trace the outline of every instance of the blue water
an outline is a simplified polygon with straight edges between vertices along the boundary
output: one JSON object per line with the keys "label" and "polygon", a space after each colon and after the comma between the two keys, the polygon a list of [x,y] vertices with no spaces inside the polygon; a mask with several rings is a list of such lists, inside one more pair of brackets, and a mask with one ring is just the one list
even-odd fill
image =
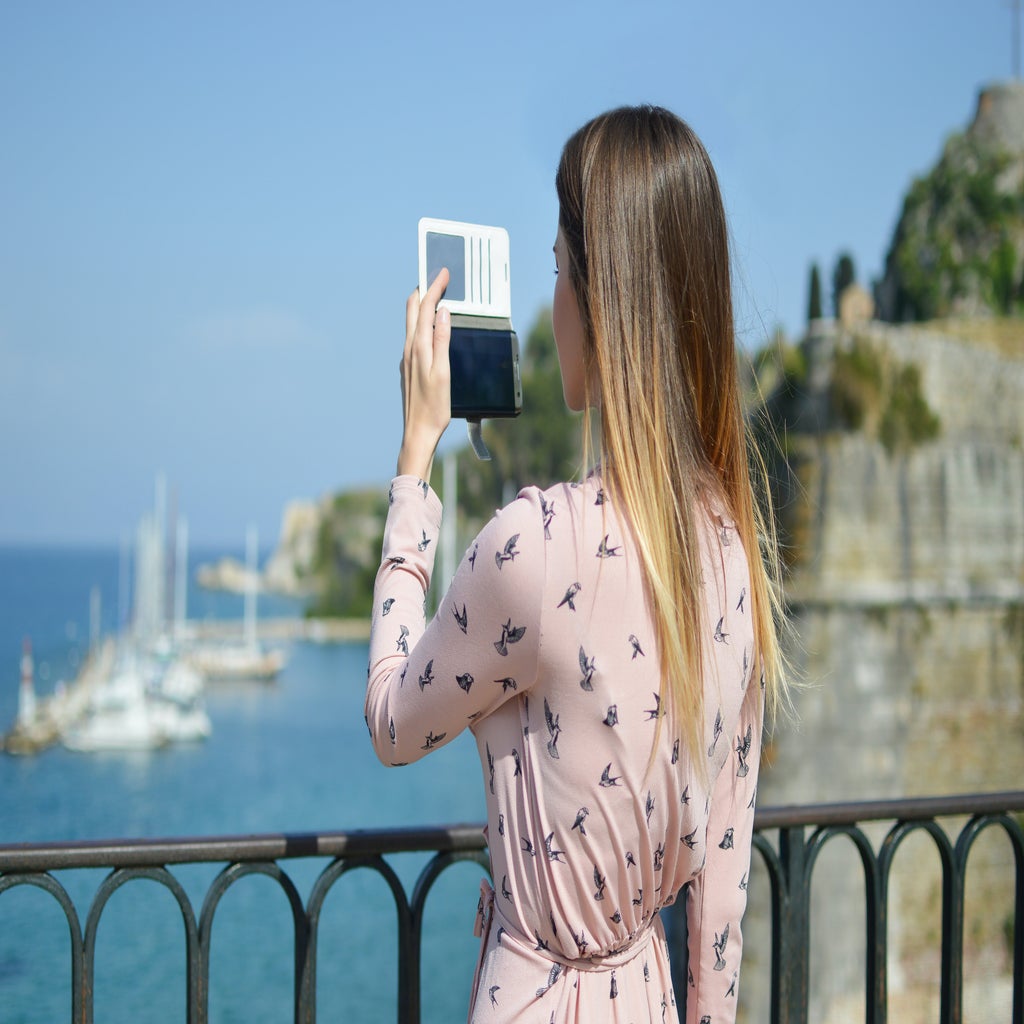
{"label": "blue water", "polygon": [[[0,842],[291,832],[483,821],[485,810],[477,756],[468,734],[409,769],[383,769],[372,754],[362,716],[367,645],[293,643],[285,671],[275,685],[207,687],[213,734],[205,743],[142,754],[82,755],[54,748],[29,759],[0,755]],[[0,729],[8,729],[16,712],[22,636],[32,636],[40,695],[73,673],[88,647],[89,590],[100,587],[105,632],[116,628],[119,604],[117,551],[0,548]],[[95,1019],[100,1023],[183,1021],[185,970],[182,920],[168,892],[146,879],[117,890],[100,921],[96,957]],[[210,1021],[277,1024],[292,1019],[292,953],[290,913],[283,893],[268,878],[250,877],[234,885],[220,905],[212,933]],[[394,1021],[396,1010],[395,913],[385,885],[374,873],[357,870],[337,883],[324,905],[317,967],[319,1020]],[[71,1016],[67,926],[52,896],[21,885],[0,895],[0,1024],[51,1024]],[[481,869],[467,863],[447,872],[433,890],[425,921],[423,1020],[440,1022],[464,1018],[478,942],[471,935]],[[190,618],[240,617],[241,598],[193,591],[189,597]],[[84,925],[90,901],[105,872],[60,872]],[[174,868],[199,916],[204,893],[220,866]],[[284,865],[304,899],[326,860]],[[405,855],[392,861],[408,892],[424,862],[421,855]],[[260,602],[261,615],[298,613],[293,602]]]}

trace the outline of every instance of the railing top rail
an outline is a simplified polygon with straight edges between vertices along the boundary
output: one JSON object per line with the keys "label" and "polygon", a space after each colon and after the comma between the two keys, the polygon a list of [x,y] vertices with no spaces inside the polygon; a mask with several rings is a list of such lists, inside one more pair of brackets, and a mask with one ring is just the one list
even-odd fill
{"label": "railing top rail", "polygon": [[[265,861],[304,857],[352,857],[428,851],[475,851],[486,847],[481,823],[444,826],[308,833],[282,833],[184,838],[92,840],[60,842],[0,844],[0,873],[38,871],[110,866],[129,867],[164,864]],[[770,806],[757,809],[754,826],[759,830],[800,826],[840,826],[873,821],[895,820],[910,821],[940,817],[1024,811],[1024,790],[994,793],[823,804]]]}
{"label": "railing top rail", "polygon": [[873,821],[897,820],[902,821],[924,820],[939,817],[1000,813],[1007,811],[1024,811],[1024,790],[930,797],[913,797],[884,800],[820,804],[786,805],[757,808],[754,827],[761,830],[805,825],[822,826],[840,826]]}
{"label": "railing top rail", "polygon": [[401,828],[310,833],[270,833],[249,835],[148,839],[127,839],[34,843],[0,844],[0,872],[51,870],[118,865],[124,867],[182,863],[266,861],[302,857],[352,857],[409,852],[479,850],[485,847],[482,824],[456,824],[446,826]]}

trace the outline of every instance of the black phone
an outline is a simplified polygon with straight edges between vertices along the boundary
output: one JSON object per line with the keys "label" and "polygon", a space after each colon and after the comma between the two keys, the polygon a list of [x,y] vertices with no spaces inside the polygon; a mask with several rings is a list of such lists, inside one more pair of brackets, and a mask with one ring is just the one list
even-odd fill
{"label": "black phone", "polygon": [[515,331],[509,327],[484,326],[469,321],[485,318],[466,318],[453,315],[449,356],[451,376],[451,417],[472,420],[518,417],[522,408],[522,389],[520,376],[519,345]]}

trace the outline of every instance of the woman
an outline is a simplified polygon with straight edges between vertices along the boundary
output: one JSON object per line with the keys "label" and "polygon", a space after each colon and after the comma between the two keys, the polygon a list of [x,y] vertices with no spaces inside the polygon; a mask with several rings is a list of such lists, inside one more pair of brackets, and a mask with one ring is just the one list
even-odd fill
{"label": "woman", "polygon": [[441,506],[428,485],[434,451],[448,420],[448,313],[436,307],[448,279],[444,270],[422,298],[410,296],[402,371],[405,427],[376,584],[366,715],[377,754],[385,764],[405,764],[471,728],[482,759],[494,893],[488,887],[478,915],[483,944],[469,1013],[472,1021],[667,1021],[678,1016],[659,913],[687,883],[689,935],[688,1021],[721,1024],[734,1018],[764,703],[774,704],[782,689],[771,573],[757,553],[761,524],[752,498],[735,363],[726,224],[715,174],[705,151],[688,126],[666,110],[643,107],[614,110],[585,125],[565,144],[556,179],[559,202],[553,322],[566,403],[585,412],[584,445],[592,409],[600,418],[600,461],[583,483],[525,490],[487,525],[470,547],[433,621],[424,629],[423,605],[440,527]]}

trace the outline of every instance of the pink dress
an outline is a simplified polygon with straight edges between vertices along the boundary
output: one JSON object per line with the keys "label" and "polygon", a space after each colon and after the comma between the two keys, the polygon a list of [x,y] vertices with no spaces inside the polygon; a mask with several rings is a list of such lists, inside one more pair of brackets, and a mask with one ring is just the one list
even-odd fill
{"label": "pink dress", "polygon": [[[483,942],[468,1014],[472,1022],[669,1021],[678,1020],[659,908],[672,903],[686,882],[689,937],[688,1024],[726,1024],[734,1019],[761,737],[762,696],[753,665],[748,562],[739,537],[728,518],[709,517],[702,544],[707,714],[702,748],[692,752],[663,719],[655,760],[646,772],[661,708],[657,648],[639,561],[630,533],[606,501],[598,475],[583,483],[525,490],[484,528],[469,549],[434,619],[426,626],[423,609],[441,522],[441,504],[425,482],[402,476],[392,482],[381,569],[376,580],[365,713],[376,753],[387,766],[411,763],[470,727],[478,745],[488,812],[487,832],[494,889],[484,882],[477,919]],[[711,792],[703,790],[696,763],[705,762]]]}

